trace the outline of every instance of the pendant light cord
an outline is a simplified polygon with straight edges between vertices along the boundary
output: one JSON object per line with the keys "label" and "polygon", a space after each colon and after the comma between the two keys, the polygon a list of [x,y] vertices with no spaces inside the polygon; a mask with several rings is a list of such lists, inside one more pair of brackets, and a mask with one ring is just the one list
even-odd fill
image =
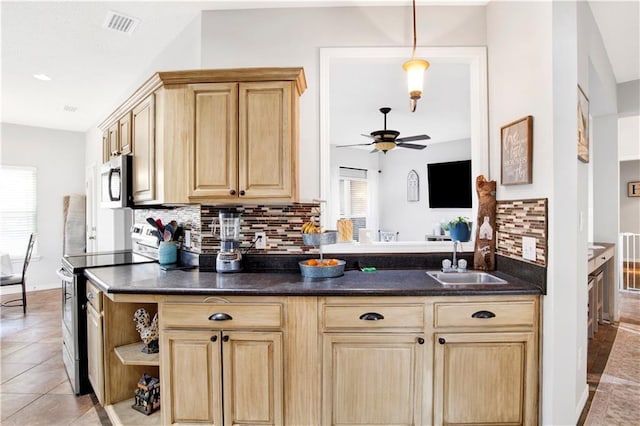
{"label": "pendant light cord", "polygon": [[417,1],[413,0],[412,4],[413,22],[413,42],[412,59],[415,59],[416,45],[417,40],[416,35],[416,2]]}

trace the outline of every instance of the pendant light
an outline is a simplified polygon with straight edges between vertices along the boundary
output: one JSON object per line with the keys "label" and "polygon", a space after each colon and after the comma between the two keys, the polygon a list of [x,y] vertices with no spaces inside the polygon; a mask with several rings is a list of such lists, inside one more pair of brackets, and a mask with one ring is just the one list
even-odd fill
{"label": "pendant light", "polygon": [[417,104],[417,100],[421,97],[423,90],[424,73],[430,65],[428,61],[415,58],[416,44],[416,1],[412,0],[413,20],[413,48],[411,60],[407,61],[403,64],[403,69],[407,72],[408,84],[408,90],[410,97],[410,107],[411,113],[415,111]]}

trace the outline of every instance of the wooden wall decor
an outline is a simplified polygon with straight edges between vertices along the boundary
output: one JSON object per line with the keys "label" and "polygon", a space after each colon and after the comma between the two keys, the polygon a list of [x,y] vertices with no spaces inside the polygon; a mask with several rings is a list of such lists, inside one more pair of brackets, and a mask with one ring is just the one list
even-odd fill
{"label": "wooden wall decor", "polygon": [[627,191],[627,196],[630,197],[640,197],[640,181],[635,181],[637,182],[628,182]]}
{"label": "wooden wall decor", "polygon": [[532,166],[533,118],[531,115],[509,123],[501,128],[501,184],[505,185],[528,184],[532,183]]}
{"label": "wooden wall decor", "polygon": [[589,163],[589,100],[580,86],[578,85],[577,117],[578,123],[577,141],[578,159],[585,163]]}
{"label": "wooden wall decor", "polygon": [[496,222],[496,181],[487,181],[483,175],[479,175],[476,179],[476,189],[479,201],[476,232],[474,258],[474,269],[478,270],[491,271],[495,270]]}

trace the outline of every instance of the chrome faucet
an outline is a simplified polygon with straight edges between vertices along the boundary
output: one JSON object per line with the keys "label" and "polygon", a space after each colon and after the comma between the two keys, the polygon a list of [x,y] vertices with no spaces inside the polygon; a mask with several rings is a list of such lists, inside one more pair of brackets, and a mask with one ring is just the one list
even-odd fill
{"label": "chrome faucet", "polygon": [[457,257],[457,253],[456,249],[458,244],[461,242],[453,240],[453,244],[452,263],[452,269],[457,269],[458,267]]}

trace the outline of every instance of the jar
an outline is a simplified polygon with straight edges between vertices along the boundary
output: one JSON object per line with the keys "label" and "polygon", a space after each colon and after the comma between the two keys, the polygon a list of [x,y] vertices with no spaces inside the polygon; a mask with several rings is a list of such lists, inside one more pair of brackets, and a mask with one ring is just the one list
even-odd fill
{"label": "jar", "polygon": [[164,265],[177,263],[177,246],[175,241],[170,241],[166,242],[162,241],[164,242],[160,242],[158,250],[158,259],[160,264]]}

